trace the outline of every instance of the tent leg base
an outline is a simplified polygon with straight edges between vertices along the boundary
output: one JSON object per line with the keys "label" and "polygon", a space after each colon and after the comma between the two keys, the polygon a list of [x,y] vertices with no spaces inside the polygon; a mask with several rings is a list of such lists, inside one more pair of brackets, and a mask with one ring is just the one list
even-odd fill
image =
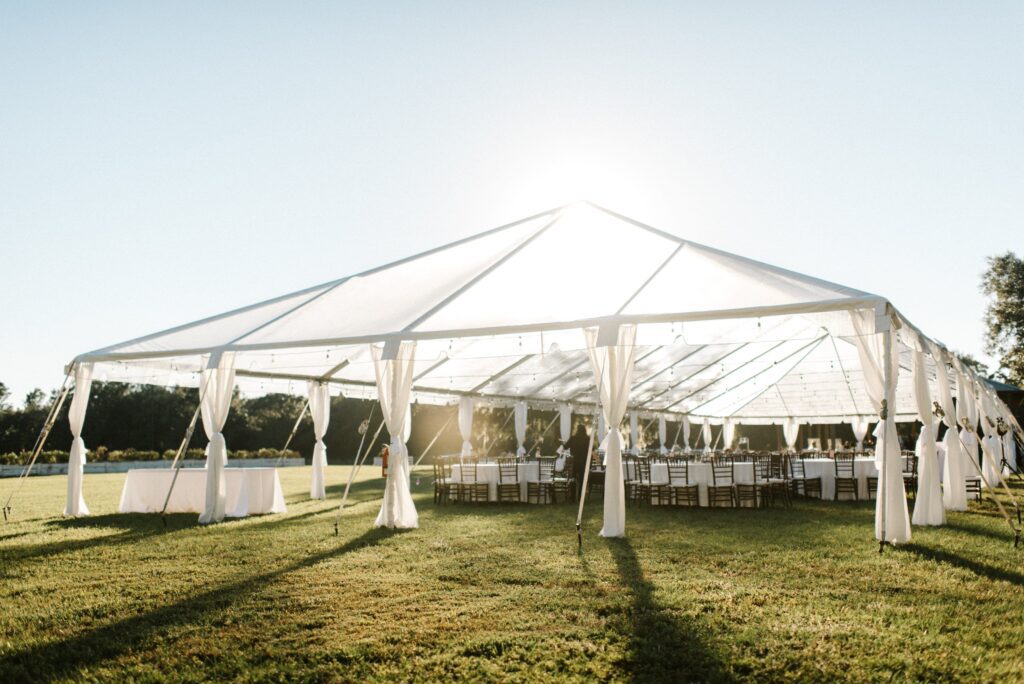
{"label": "tent leg base", "polygon": [[10,506],[6,506],[4,507],[3,508],[3,514],[4,520],[6,523],[9,519],[9,514],[12,510]]}
{"label": "tent leg base", "polygon": [[576,528],[578,543],[578,550],[582,550],[582,538],[581,525],[577,524]]}

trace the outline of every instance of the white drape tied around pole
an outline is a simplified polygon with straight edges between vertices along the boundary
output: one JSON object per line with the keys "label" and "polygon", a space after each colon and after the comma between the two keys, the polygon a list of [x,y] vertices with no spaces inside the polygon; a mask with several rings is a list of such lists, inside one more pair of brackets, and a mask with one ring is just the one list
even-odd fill
{"label": "white drape tied around pole", "polygon": [[731,418],[724,419],[722,427],[723,431],[723,449],[731,449],[735,438],[736,425]]}
{"label": "white drape tied around pole", "polygon": [[961,426],[960,435],[962,446],[963,463],[961,467],[965,475],[974,475],[978,472],[974,465],[979,464],[979,444],[976,432],[978,427],[978,411],[973,388],[973,383],[960,366],[959,361],[954,358],[954,366],[956,370],[958,393],[958,418]]}
{"label": "white drape tied around pole", "polygon": [[864,416],[855,416],[851,422],[852,431],[856,440],[856,451],[863,451],[863,441],[867,435],[870,424],[870,422],[868,418]]}
{"label": "white drape tied around pole", "polygon": [[572,418],[572,412],[571,407],[567,404],[563,404],[559,406],[559,426],[560,442],[564,443],[571,438]]}
{"label": "white drape tied around pole", "polygon": [[410,491],[408,453],[405,442],[405,433],[410,412],[410,399],[413,381],[415,342],[405,341],[398,344],[388,343],[383,346],[371,345],[379,401],[386,426],[391,437],[389,449],[389,464],[382,506],[373,526],[405,529],[418,527],[418,516]]}
{"label": "white drape tied around pole", "polygon": [[526,455],[526,450],[525,445],[526,439],[527,417],[528,409],[527,404],[523,401],[518,401],[514,407],[514,427],[517,444],[517,456],[522,457]]}
{"label": "white drape tied around pole", "polygon": [[706,416],[703,420],[701,435],[703,442],[703,452],[706,454],[711,452],[711,441],[712,431],[710,421]]}
{"label": "white drape tied around pole", "polygon": [[[895,424],[896,404],[895,400],[898,377],[898,344],[886,318],[873,311],[851,311],[850,315],[856,334],[853,338],[858,351],[867,393],[873,404],[879,407],[880,421],[874,433],[876,437],[875,461],[879,474],[875,521],[875,533],[878,540],[896,544],[909,542],[911,538],[910,522],[902,474],[901,451]],[[876,333],[876,326],[882,330]]]}
{"label": "white drape tied around pole", "polygon": [[468,457],[472,455],[472,446],[471,442],[474,413],[474,402],[472,397],[460,397],[458,409],[458,424],[460,435],[463,441],[461,451],[461,457]]}
{"label": "white drape tied around pole", "polygon": [[1015,468],[1019,471],[1017,460],[1016,444],[1013,432],[1011,431],[1003,436],[1004,444],[1003,444],[1005,464],[1003,468],[1003,476],[1010,476]]}
{"label": "white drape tied around pole", "polygon": [[308,391],[310,412],[313,422],[314,433],[316,441],[314,447],[312,459],[312,475],[310,491],[310,498],[317,500],[322,500],[326,498],[326,471],[327,463],[326,446],[323,440],[329,423],[330,415],[330,397],[329,386],[325,383],[319,383],[310,381],[308,385]]}
{"label": "white drape tied around pole", "polygon": [[690,445],[691,429],[691,424],[688,416],[684,415],[682,421],[682,433],[684,445],[684,453],[691,453],[692,450]]}
{"label": "white drape tied around pole", "polygon": [[[591,364],[599,392],[602,412],[608,425],[619,426],[625,413],[634,371],[636,325],[622,325],[617,328],[588,328],[584,330]],[[604,495],[604,526],[599,534],[605,537],[622,537],[625,533],[625,501],[623,471],[621,459],[621,439],[618,429],[611,429],[608,434],[606,456],[606,479]]]}
{"label": "white drape tied around pole", "polygon": [[658,421],[658,434],[660,447],[659,450],[661,454],[666,454],[668,450],[666,442],[667,440],[667,427],[665,415],[659,415],[657,419]]}
{"label": "white drape tied around pole", "polygon": [[227,465],[227,451],[226,444],[222,431],[229,412],[235,377],[234,352],[212,353],[207,369],[203,371],[200,385],[202,394],[200,405],[204,431],[209,441],[206,450],[206,487],[204,511],[199,518],[201,525],[222,521],[225,515],[226,497],[226,486],[224,469]]}
{"label": "white drape tied around pole", "polygon": [[788,417],[783,425],[783,435],[789,452],[795,452],[799,433],[799,423],[795,417]]}
{"label": "white drape tied around pole", "polygon": [[70,428],[73,437],[68,464],[67,494],[64,515],[74,517],[88,516],[90,512],[84,500],[82,489],[86,456],[86,449],[84,441],[81,436],[89,398],[94,366],[90,363],[81,363],[75,367],[75,387],[68,415]]}
{"label": "white drape tied around pole", "polygon": [[936,446],[936,436],[937,426],[932,413],[933,407],[930,393],[924,352],[920,351],[913,351],[913,360],[914,396],[922,426],[916,446],[916,453],[918,460],[918,485],[912,519],[914,525],[943,525],[946,521],[943,503]]}
{"label": "white drape tied around pole", "polygon": [[946,355],[937,345],[929,342],[929,348],[937,370],[938,403],[943,412],[942,420],[948,428],[943,441],[945,452],[943,471],[943,503],[946,510],[966,511],[967,507],[966,485],[960,441],[958,437],[958,421],[957,410],[952,398],[952,388],[949,378]]}
{"label": "white drape tied around pole", "polygon": [[990,397],[984,391],[976,381],[974,384],[980,411],[980,424],[984,433],[982,455],[982,470],[984,475],[983,486],[989,485],[995,488],[1000,482],[999,464],[1003,458],[1002,437],[997,434],[996,419],[998,414]]}
{"label": "white drape tied around pole", "polygon": [[638,423],[639,419],[637,411],[630,411],[629,414],[630,440],[630,453],[635,455],[640,452],[639,437],[639,428]]}

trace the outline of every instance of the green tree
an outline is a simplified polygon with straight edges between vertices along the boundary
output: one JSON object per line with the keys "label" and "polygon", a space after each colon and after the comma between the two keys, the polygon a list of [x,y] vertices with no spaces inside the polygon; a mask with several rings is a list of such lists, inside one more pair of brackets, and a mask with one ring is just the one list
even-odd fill
{"label": "green tree", "polygon": [[1024,261],[1009,251],[1003,254],[987,258],[987,269],[982,277],[981,290],[989,299],[984,318],[987,327],[986,351],[999,359],[998,375],[1008,381],[1019,385],[1024,384]]}
{"label": "green tree", "polygon": [[10,397],[10,391],[4,383],[0,382],[0,412],[6,411],[8,407],[9,409],[8,401]]}

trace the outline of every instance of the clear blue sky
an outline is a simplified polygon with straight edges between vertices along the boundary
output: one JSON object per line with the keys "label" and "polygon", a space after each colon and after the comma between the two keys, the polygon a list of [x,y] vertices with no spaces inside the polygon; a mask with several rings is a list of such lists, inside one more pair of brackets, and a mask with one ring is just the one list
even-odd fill
{"label": "clear blue sky", "polygon": [[924,331],[958,349],[981,352],[983,299],[977,287],[985,255],[1024,248],[1024,3],[678,3],[471,3],[0,3],[0,230],[3,258],[0,297],[0,377],[20,400],[30,388],[59,385],[63,364],[81,352],[320,282],[569,201],[583,197],[694,240],[887,296]]}

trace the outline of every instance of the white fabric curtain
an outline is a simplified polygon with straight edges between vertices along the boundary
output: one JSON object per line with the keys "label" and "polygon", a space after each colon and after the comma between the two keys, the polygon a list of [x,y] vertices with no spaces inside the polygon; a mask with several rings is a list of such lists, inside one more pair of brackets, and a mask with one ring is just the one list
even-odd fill
{"label": "white fabric curtain", "polygon": [[659,415],[657,419],[658,421],[659,450],[661,454],[665,454],[668,452],[667,443],[667,427],[665,415]]}
{"label": "white fabric curtain", "polygon": [[1005,434],[1003,438],[1004,442],[1004,456],[1006,463],[1003,469],[1003,475],[1008,476],[1012,475],[1012,469],[1018,469],[1017,458],[1017,449],[1013,431],[1011,430]]}
{"label": "white fabric curtain", "polygon": [[980,411],[980,424],[985,436],[982,442],[982,469],[985,479],[982,483],[985,487],[985,480],[994,489],[1000,482],[999,465],[1003,458],[1003,439],[998,435],[996,426],[998,413],[992,399],[975,379],[974,385]]}
{"label": "white fabric curtain", "polygon": [[952,388],[949,380],[946,353],[933,343],[929,342],[929,349],[937,367],[938,402],[944,413],[943,420],[948,429],[944,438],[945,456],[943,468],[943,501],[946,510],[967,511],[966,485],[960,441],[958,437],[958,426],[957,409],[952,398]]}
{"label": "white fabric curtain", "polygon": [[736,425],[731,418],[724,419],[722,427],[723,431],[723,449],[731,449],[735,437]]}
{"label": "white fabric curtain", "polygon": [[518,401],[514,407],[514,426],[515,434],[518,446],[517,451],[517,456],[522,457],[526,455],[526,450],[525,446],[526,438],[527,416],[528,409],[527,404],[523,401]]}
{"label": "white fabric curtain", "polygon": [[979,443],[977,435],[978,423],[978,409],[974,392],[973,383],[961,367],[958,360],[954,359],[954,366],[956,370],[958,394],[958,417],[960,424],[961,451],[963,458],[962,467],[965,477],[976,477],[978,472],[979,456]]}
{"label": "white fabric curtain", "polygon": [[690,445],[691,429],[691,424],[687,415],[684,415],[682,419],[682,433],[684,449],[684,453],[691,453],[692,450]]}
{"label": "white fabric curtain", "polygon": [[320,383],[309,381],[308,386],[309,406],[314,428],[315,442],[312,459],[312,475],[310,491],[310,499],[321,500],[326,499],[326,469],[327,465],[326,446],[323,440],[330,420],[330,397],[329,386],[325,383]]}
{"label": "white fabric curtain", "polygon": [[638,414],[635,410],[629,412],[630,442],[630,453],[634,454],[638,454],[640,451],[639,439]]}
{"label": "white fabric curtain", "polygon": [[870,422],[868,418],[864,416],[855,416],[851,422],[851,426],[856,440],[856,451],[863,451],[863,442],[868,432]]}
{"label": "white fabric curtain", "polygon": [[703,420],[702,429],[703,451],[706,454],[711,452],[711,443],[712,431],[709,419],[705,417]]}
{"label": "white fabric curtain", "polygon": [[783,435],[787,446],[787,450],[794,453],[796,450],[800,424],[795,417],[788,417],[783,425]]}
{"label": "white fabric curtain", "polygon": [[[599,391],[602,412],[609,425],[618,426],[624,415],[631,388],[635,357],[636,325],[620,325],[617,330],[608,331],[597,328],[588,328],[584,330],[591,365]],[[625,500],[620,436],[617,428],[609,431],[606,454],[606,479],[604,491],[604,525],[600,533],[603,537],[622,537],[625,533]]]}
{"label": "white fabric curtain", "polygon": [[918,460],[918,486],[912,518],[912,523],[916,525],[943,525],[946,521],[940,482],[938,460],[936,449],[936,426],[932,412],[932,404],[924,355],[923,351],[914,351],[913,356],[914,386],[914,395],[922,427],[916,446],[916,453]]}
{"label": "white fabric curtain", "polygon": [[375,527],[399,528],[405,529],[418,527],[418,516],[409,487],[409,460],[405,441],[411,413],[410,398],[413,381],[415,342],[404,341],[397,345],[371,346],[378,396],[384,420],[391,437],[389,449],[389,464],[382,506],[374,524]]}
{"label": "white fabric curtain", "polygon": [[899,351],[895,333],[887,328],[880,332],[875,332],[875,325],[878,320],[875,311],[850,311],[856,335],[852,338],[857,348],[867,392],[873,404],[881,409],[884,400],[887,407],[885,418],[876,427],[875,463],[879,473],[878,492],[876,502],[875,531],[877,539],[896,544],[910,542],[911,530],[902,472],[901,451],[895,424],[896,405],[895,400],[899,366]]}
{"label": "white fabric curtain", "polygon": [[93,363],[81,363],[75,367],[75,388],[69,410],[68,419],[73,438],[69,456],[66,503],[64,510],[64,516],[80,517],[91,515],[84,499],[82,489],[86,456],[86,449],[84,441],[81,436],[89,398],[93,373]]}
{"label": "white fabric curtain", "polygon": [[563,404],[559,406],[559,426],[560,442],[563,444],[571,438],[572,420],[572,412],[571,407],[567,404]]}
{"label": "white fabric curtain", "polygon": [[226,487],[224,469],[227,465],[227,451],[226,444],[222,431],[229,412],[235,378],[234,353],[224,352],[211,354],[207,369],[203,371],[200,387],[202,394],[200,405],[204,431],[209,441],[206,450],[206,486],[204,511],[199,518],[201,525],[222,521],[225,513],[226,497]]}
{"label": "white fabric curtain", "polygon": [[461,457],[468,457],[472,455],[472,446],[471,442],[474,413],[474,402],[472,397],[465,396],[460,398],[458,410],[458,424],[460,435],[463,441],[461,451]]}

